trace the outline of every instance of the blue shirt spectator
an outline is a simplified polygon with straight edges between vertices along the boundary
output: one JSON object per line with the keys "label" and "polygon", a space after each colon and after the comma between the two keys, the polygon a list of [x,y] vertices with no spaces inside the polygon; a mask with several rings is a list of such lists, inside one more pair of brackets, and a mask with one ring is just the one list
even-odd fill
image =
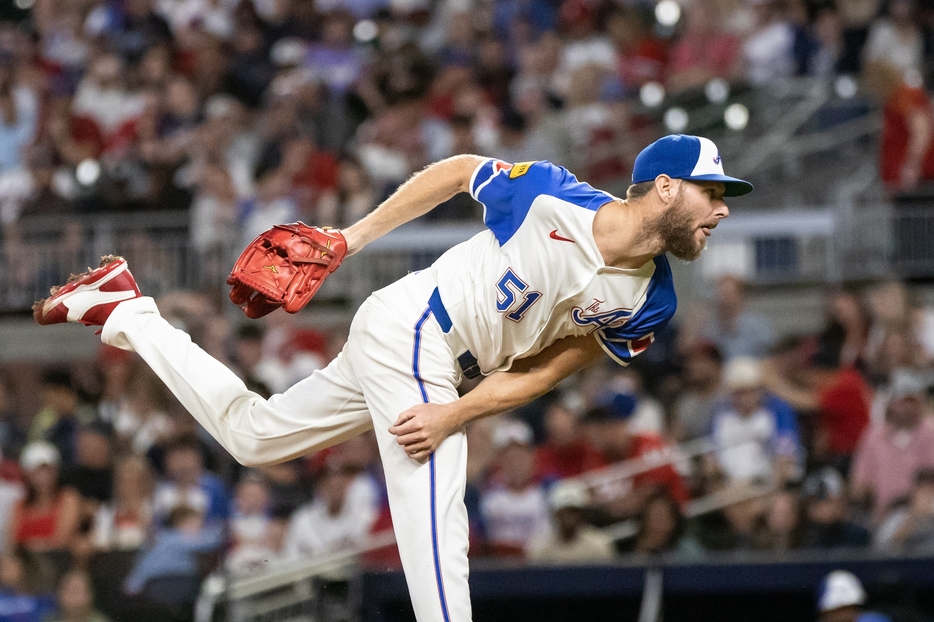
{"label": "blue shirt spectator", "polygon": [[152,547],[144,552],[126,580],[124,586],[126,591],[131,594],[144,593],[147,584],[154,579],[165,577],[189,577],[197,583],[200,578],[198,554],[217,550],[222,543],[223,531],[220,524],[204,525],[203,514],[189,507],[181,506],[172,511],[170,515],[168,528],[157,535]]}
{"label": "blue shirt spectator", "polygon": [[23,167],[22,149],[33,141],[36,132],[38,111],[38,100],[32,91],[23,87],[11,86],[12,79],[7,68],[2,68],[0,72],[0,174]]}
{"label": "blue shirt spectator", "polygon": [[204,514],[205,521],[209,524],[229,518],[230,498],[224,483],[215,475],[205,471],[200,446],[196,438],[182,437],[166,449],[165,464],[167,479],[158,484],[154,493],[153,506],[156,522],[167,517],[178,506],[188,506]]}
{"label": "blue shirt spectator", "polygon": [[770,480],[774,477],[782,481],[794,479],[800,467],[801,443],[795,413],[789,404],[779,398],[765,392],[762,386],[762,370],[757,360],[748,358],[737,358],[728,364],[724,374],[724,385],[731,395],[715,411],[712,421],[712,437],[721,448],[716,457],[719,468],[730,480],[741,481]]}

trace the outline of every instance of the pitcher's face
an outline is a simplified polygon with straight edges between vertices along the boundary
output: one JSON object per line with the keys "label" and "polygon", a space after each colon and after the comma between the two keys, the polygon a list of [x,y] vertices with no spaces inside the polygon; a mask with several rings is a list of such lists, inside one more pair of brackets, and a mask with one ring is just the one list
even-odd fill
{"label": "pitcher's face", "polygon": [[665,244],[666,250],[679,259],[690,261],[697,259],[705,247],[707,239],[720,220],[729,216],[729,211],[723,200],[725,185],[720,182],[691,181],[681,180],[678,184],[677,194],[666,212],[659,217],[656,223],[657,230]]}

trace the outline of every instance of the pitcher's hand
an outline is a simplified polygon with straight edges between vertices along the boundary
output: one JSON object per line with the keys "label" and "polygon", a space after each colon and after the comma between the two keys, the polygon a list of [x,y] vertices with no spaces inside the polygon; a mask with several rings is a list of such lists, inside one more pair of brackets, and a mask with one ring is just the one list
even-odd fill
{"label": "pitcher's hand", "polygon": [[409,457],[423,463],[427,461],[430,456],[446,438],[458,430],[460,426],[456,420],[452,404],[428,404],[418,404],[401,413],[389,431],[397,437],[397,441],[403,448]]}

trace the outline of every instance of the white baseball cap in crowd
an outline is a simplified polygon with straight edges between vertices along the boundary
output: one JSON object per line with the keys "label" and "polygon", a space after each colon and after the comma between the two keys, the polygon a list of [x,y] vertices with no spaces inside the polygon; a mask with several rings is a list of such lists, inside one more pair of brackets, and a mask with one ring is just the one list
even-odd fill
{"label": "white baseball cap in crowd", "polygon": [[898,368],[892,372],[889,385],[890,391],[890,399],[899,399],[912,396],[923,396],[926,392],[930,383],[921,373],[909,368]]}
{"label": "white baseball cap in crowd", "polygon": [[855,575],[847,571],[837,570],[828,574],[821,584],[818,596],[818,609],[821,613],[844,607],[861,605],[865,603],[866,596],[862,584]]}
{"label": "white baseball cap in crowd", "polygon": [[57,448],[51,443],[44,441],[35,441],[26,445],[23,449],[20,456],[20,467],[27,471],[33,470],[39,466],[44,465],[58,466],[60,463],[60,454]]}
{"label": "white baseball cap in crowd", "polygon": [[749,357],[736,357],[727,363],[723,376],[724,385],[728,390],[733,391],[756,388],[761,387],[763,383],[762,370],[761,364],[759,360]]}
{"label": "white baseball cap in crowd", "polygon": [[586,485],[576,480],[566,480],[558,482],[553,486],[549,495],[549,502],[553,512],[565,508],[584,508],[588,506],[590,499]]}
{"label": "white baseball cap in crowd", "polygon": [[500,449],[504,448],[513,443],[528,446],[532,444],[533,438],[533,432],[529,425],[522,421],[508,418],[501,421],[494,430],[492,438],[492,443],[495,448]]}

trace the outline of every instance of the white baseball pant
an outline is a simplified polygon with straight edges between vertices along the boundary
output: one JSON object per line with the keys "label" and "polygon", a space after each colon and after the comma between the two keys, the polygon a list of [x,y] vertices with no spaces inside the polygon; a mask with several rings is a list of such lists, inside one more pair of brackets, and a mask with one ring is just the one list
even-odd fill
{"label": "white baseball pant", "polygon": [[457,399],[456,387],[460,380],[453,349],[426,304],[436,285],[428,270],[410,275],[370,296],[356,313],[345,348],[325,369],[317,371],[285,392],[265,400],[249,390],[235,374],[192,342],[187,334],[162,319],[152,298],[146,297],[119,303],[104,326],[101,337],[106,344],[137,352],[204,428],[244,465],[263,465],[284,461],[334,445],[373,428],[377,438],[387,484],[392,520],[414,611],[419,622],[468,622],[471,618],[468,579],[468,522],[464,500],[467,448],[465,435],[459,432],[446,439],[425,465],[410,459],[388,430],[400,413],[415,404],[425,402],[447,403]]}

